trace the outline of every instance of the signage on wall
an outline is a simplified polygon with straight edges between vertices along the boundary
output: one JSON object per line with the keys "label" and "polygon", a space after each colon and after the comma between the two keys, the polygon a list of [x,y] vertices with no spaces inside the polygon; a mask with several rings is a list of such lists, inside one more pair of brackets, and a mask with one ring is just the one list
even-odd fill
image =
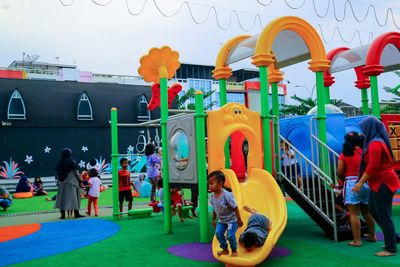
{"label": "signage on wall", "polygon": [[12,122],[8,121],[2,121],[1,124],[1,126],[5,127],[9,127],[12,126]]}
{"label": "signage on wall", "polygon": [[392,123],[388,123],[389,135],[391,145],[394,156],[394,160],[396,161],[400,161],[400,124],[399,122],[395,123],[391,122]]}

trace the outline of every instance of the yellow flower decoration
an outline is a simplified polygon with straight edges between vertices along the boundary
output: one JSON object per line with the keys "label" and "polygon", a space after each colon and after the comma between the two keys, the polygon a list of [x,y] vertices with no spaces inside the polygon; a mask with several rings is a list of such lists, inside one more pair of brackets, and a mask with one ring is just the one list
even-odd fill
{"label": "yellow flower decoration", "polygon": [[141,57],[140,61],[141,65],[138,70],[138,73],[143,76],[144,80],[147,82],[152,82],[159,83],[161,78],[167,78],[169,79],[173,77],[176,71],[180,66],[179,57],[179,53],[173,50],[168,46],[164,46],[160,48],[151,48],[148,54]]}

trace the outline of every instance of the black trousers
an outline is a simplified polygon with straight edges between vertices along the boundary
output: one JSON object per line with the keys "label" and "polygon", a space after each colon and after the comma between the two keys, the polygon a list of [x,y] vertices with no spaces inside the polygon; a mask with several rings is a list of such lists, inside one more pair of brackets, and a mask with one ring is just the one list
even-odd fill
{"label": "black trousers", "polygon": [[396,234],[394,224],[392,218],[392,204],[394,193],[390,191],[388,187],[384,184],[382,184],[379,189],[378,192],[370,191],[369,200],[369,210],[372,216],[382,230],[384,235],[384,240],[385,250],[393,253],[397,253]]}

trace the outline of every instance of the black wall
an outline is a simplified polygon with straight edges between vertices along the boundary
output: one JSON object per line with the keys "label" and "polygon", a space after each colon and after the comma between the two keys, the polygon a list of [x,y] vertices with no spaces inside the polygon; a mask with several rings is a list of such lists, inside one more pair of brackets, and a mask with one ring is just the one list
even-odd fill
{"label": "black wall", "polygon": [[[151,87],[97,83],[59,82],[49,81],[0,79],[0,119],[2,123],[0,127],[0,160],[4,167],[3,161],[9,162],[10,158],[19,164],[20,170],[30,177],[37,175],[44,176],[54,176],[54,168],[59,159],[62,148],[67,147],[72,149],[74,157],[78,163],[82,160],[86,163],[94,156],[97,160],[101,157],[110,163],[111,145],[110,128],[109,124],[111,107],[117,107],[119,122],[130,123],[138,122],[136,118],[138,98],[144,93],[149,101],[151,97]],[[22,95],[26,109],[26,120],[7,120],[7,110],[9,98],[16,87]],[[129,145],[136,146],[139,135],[148,139],[147,129],[131,128],[119,128],[119,153],[126,153]],[[78,121],[76,113],[79,97],[84,90],[89,96],[93,110],[94,121]],[[152,119],[159,118],[159,108],[152,112]],[[154,128],[149,130],[151,138],[154,140],[156,134]],[[33,161],[29,164],[25,160],[27,156],[32,156]],[[49,154],[44,151],[46,146],[52,149]],[[82,150],[83,145],[88,148],[86,152]],[[144,146],[139,144],[139,151]],[[136,148],[133,152],[137,153]]]}

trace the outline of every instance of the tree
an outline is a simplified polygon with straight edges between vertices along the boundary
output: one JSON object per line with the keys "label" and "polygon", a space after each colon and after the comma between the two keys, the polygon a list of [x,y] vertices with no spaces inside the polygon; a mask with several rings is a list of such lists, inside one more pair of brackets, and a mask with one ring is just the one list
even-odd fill
{"label": "tree", "polygon": [[[291,100],[292,99],[300,103],[296,105],[291,105],[283,104],[282,107],[281,113],[287,115],[306,115],[309,111],[310,110],[317,105],[317,100],[310,97],[304,98],[299,97],[295,95],[291,96]],[[342,100],[338,99],[331,99],[330,103],[335,106],[339,106],[344,103],[343,102]]]}
{"label": "tree", "polygon": [[[191,88],[190,89],[180,96],[178,95],[176,98],[176,103],[178,107],[178,109],[184,109],[195,110],[195,106],[194,102],[196,89]],[[204,99],[206,99],[210,97],[215,91],[216,90],[212,90],[208,92],[203,92]],[[204,106],[204,109],[207,110],[212,108],[216,103],[215,101],[210,101],[212,102]],[[193,100],[192,103],[187,104],[187,108],[186,106],[186,102],[192,99]]]}
{"label": "tree", "polygon": [[[382,107],[381,109],[381,113],[384,114],[399,114],[400,112],[400,84],[399,84],[393,88],[386,86],[383,87],[384,90],[389,93],[393,94],[396,97],[394,97],[389,101],[399,103],[398,105],[388,104]],[[395,74],[400,77],[400,71],[394,71]]]}

